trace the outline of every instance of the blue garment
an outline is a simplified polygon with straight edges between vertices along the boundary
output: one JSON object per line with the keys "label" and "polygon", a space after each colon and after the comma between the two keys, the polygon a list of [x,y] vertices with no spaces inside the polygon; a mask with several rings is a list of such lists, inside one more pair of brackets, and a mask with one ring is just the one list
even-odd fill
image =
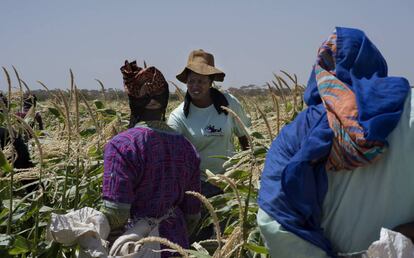
{"label": "blue garment", "polygon": [[[267,156],[261,182],[258,201],[260,208],[272,217],[286,229],[324,250],[332,258],[336,255],[329,240],[325,237],[321,224],[322,205],[327,191],[327,176],[325,166],[332,145],[334,134],[329,126],[326,111],[319,94],[314,70],[313,69],[304,96],[308,108],[301,112],[292,123],[284,127],[272,144]],[[365,137],[369,140],[375,140],[387,144],[386,138],[398,123],[402,113],[405,99],[410,88],[406,79],[397,77],[388,77],[386,61],[378,50],[365,35],[362,31],[354,29],[336,27],[337,51],[335,57],[335,70],[337,78],[348,85],[357,97],[358,121],[363,128]]]}

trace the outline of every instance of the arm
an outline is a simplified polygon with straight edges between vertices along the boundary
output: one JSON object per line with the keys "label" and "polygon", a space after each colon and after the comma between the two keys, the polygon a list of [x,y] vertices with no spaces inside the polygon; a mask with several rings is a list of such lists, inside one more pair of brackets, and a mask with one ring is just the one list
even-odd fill
{"label": "arm", "polygon": [[109,201],[104,200],[103,205],[100,210],[104,214],[107,219],[109,223],[110,229],[110,233],[107,240],[112,243],[121,235],[122,235],[124,231],[124,227],[128,221],[130,214],[130,205],[126,204]]}
{"label": "arm", "polygon": [[329,258],[324,251],[316,246],[301,238],[293,233],[288,231],[282,227],[279,223],[267,214],[266,212],[259,208],[257,216],[257,220],[260,231],[265,241],[266,246],[269,250],[270,257],[287,258],[293,257],[298,258]]}
{"label": "arm", "polygon": [[137,183],[137,176],[141,168],[140,161],[137,150],[130,143],[127,137],[115,137],[105,146],[104,161],[104,169],[102,193],[103,194],[104,204],[101,210],[107,217],[111,227],[111,232],[122,230],[127,221],[130,216],[130,208],[135,196],[135,186]]}
{"label": "arm", "polygon": [[111,231],[116,230],[124,228],[123,227],[127,222],[130,216],[130,211],[131,205],[129,204],[119,203],[111,201],[105,200],[104,199],[103,204],[103,205],[100,210],[107,218],[110,225]]}
{"label": "arm", "polygon": [[111,231],[109,233],[107,240],[112,243],[125,232],[124,231],[125,226],[128,221],[131,207],[131,205],[109,201],[104,200],[103,205],[100,210],[105,216],[108,220]]}

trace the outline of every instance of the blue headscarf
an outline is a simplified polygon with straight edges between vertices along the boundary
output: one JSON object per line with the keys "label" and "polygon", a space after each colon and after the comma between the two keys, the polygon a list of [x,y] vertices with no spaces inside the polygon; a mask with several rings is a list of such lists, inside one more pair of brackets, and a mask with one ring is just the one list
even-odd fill
{"label": "blue headscarf", "polygon": [[[258,201],[260,208],[272,217],[286,229],[322,249],[331,257],[336,257],[336,252],[332,248],[330,241],[325,237],[321,224],[323,202],[328,189],[328,184],[326,166],[334,138],[334,133],[329,124],[326,110],[318,90],[315,69],[312,69],[304,97],[306,103],[308,107],[297,116],[295,120],[283,128],[278,136],[273,142],[267,156],[261,182]],[[336,78],[347,85],[355,95],[358,112],[358,122],[364,131],[364,136],[367,140],[381,142],[387,145],[386,138],[396,126],[402,114],[404,102],[410,88],[407,80],[399,77],[388,77],[386,61],[378,50],[362,31],[355,29],[336,27],[336,50],[334,58]]]}

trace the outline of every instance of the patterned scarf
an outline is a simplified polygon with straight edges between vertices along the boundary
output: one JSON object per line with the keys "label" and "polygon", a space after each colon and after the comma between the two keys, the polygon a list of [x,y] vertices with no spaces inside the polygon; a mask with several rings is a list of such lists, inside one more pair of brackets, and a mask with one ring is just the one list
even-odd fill
{"label": "patterned scarf", "polygon": [[318,90],[326,110],[330,128],[334,131],[334,137],[331,150],[326,167],[328,171],[351,170],[356,168],[365,166],[379,159],[386,149],[385,142],[367,140],[364,134],[364,129],[358,122],[358,115],[359,115],[355,93],[343,82],[336,77],[335,66],[337,50],[336,40],[337,40],[336,29],[333,34],[329,37],[319,49],[318,60],[315,66],[315,71]]}

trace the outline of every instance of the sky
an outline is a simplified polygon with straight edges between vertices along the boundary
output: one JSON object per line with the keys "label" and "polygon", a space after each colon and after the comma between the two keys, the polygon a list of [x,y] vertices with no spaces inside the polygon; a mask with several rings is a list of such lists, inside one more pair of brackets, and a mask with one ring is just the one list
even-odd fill
{"label": "sky", "polygon": [[[225,88],[252,84],[261,85],[273,79],[273,72],[278,73],[282,70],[297,74],[300,82],[306,84],[312,66],[315,61],[318,47],[336,26],[358,28],[364,31],[381,52],[387,61],[390,75],[406,77],[414,86],[414,52],[409,50],[414,44],[414,0],[344,0],[340,1],[306,0],[299,1],[259,0],[255,1],[239,0],[211,0],[207,1],[189,0],[159,0],[143,1],[121,0],[77,0],[67,1],[45,0],[30,1],[0,0],[0,65],[11,71],[13,64],[32,89],[41,88],[35,81],[40,80],[51,88],[69,88],[69,69],[73,70],[78,88],[98,89],[100,85],[93,79],[100,79],[107,88],[122,88],[122,77],[119,69],[125,60],[135,60],[142,65],[143,61],[160,69],[168,80],[175,82],[184,90],[186,86],[174,78],[184,67],[191,50],[202,49],[213,54],[217,67],[227,74],[221,85]],[[0,90],[8,89],[5,77],[2,71],[0,77]],[[13,86],[17,86],[16,81],[12,76]]]}

